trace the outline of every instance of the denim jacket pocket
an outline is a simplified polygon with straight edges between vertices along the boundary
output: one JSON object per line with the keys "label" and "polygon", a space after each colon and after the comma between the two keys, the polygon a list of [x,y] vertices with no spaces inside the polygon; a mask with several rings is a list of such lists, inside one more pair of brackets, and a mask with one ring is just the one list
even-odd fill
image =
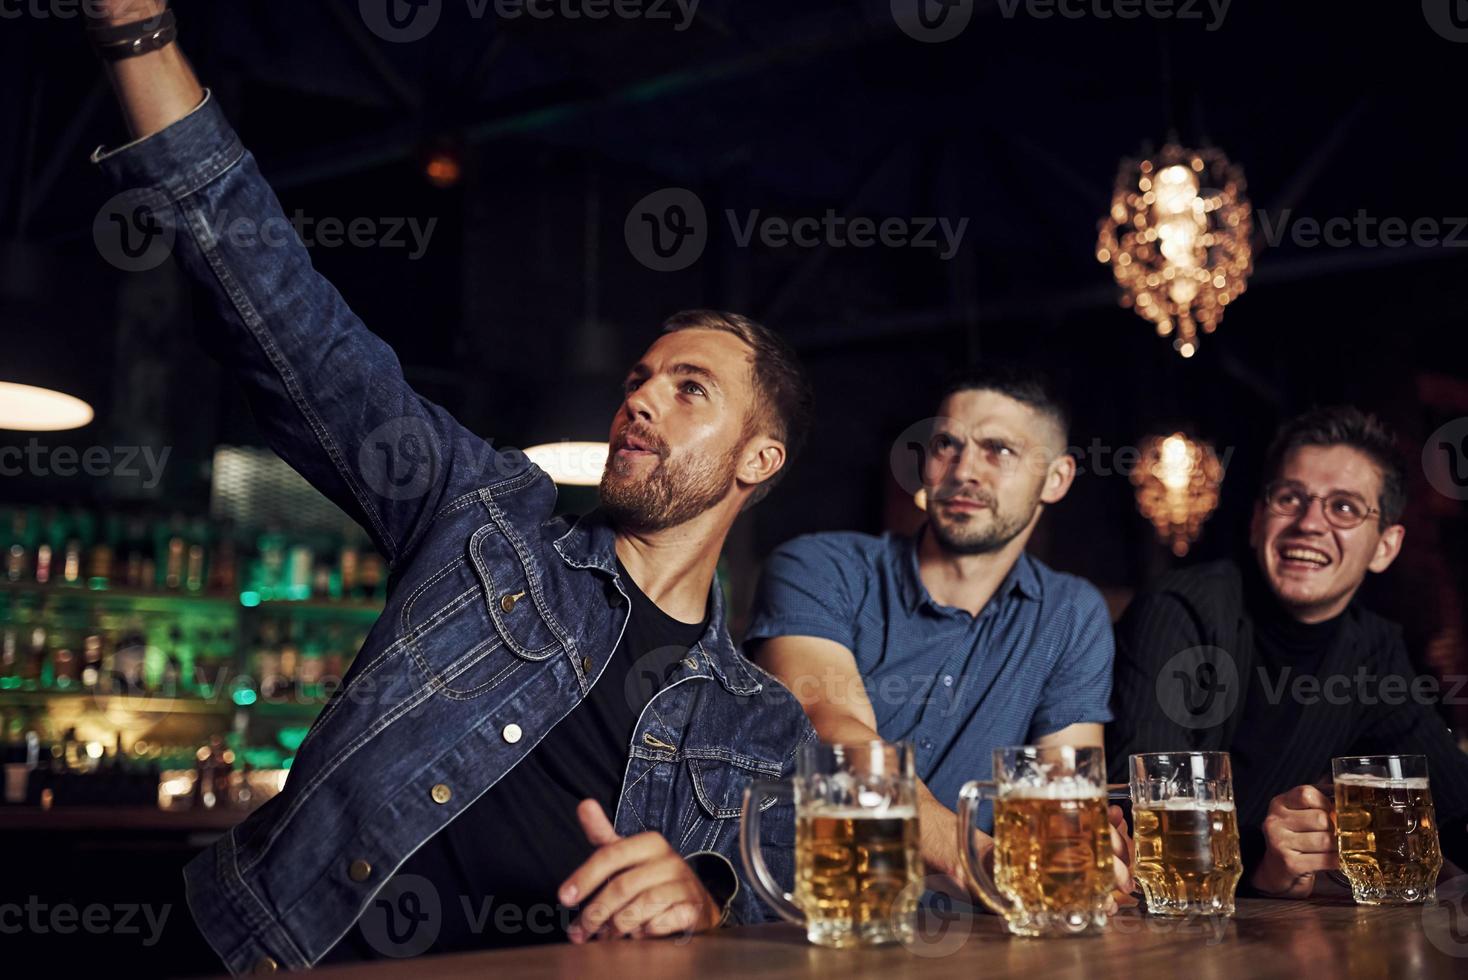
{"label": "denim jacket pocket", "polygon": [[[462,553],[417,586],[402,605],[400,631],[410,655],[425,680],[443,696],[462,699],[480,696],[494,689],[525,665],[548,658],[559,647],[543,622],[536,627],[529,625],[533,616],[538,620],[533,604],[526,600],[524,609],[515,608],[529,593],[528,577],[510,549],[515,571],[495,567],[506,560],[486,543],[502,536],[494,522],[475,530]],[[500,581],[523,583],[513,592],[503,594],[495,589]],[[527,647],[526,642],[541,641],[538,647]]]}
{"label": "denim jacket pocket", "polygon": [[469,556],[482,587],[484,599],[482,609],[486,612],[505,647],[522,660],[535,662],[546,660],[570,644],[546,613],[547,603],[542,590],[542,577],[527,546],[513,535],[514,530],[492,523],[477,530],[470,541]]}
{"label": "denim jacket pocket", "polygon": [[[683,843],[697,845],[693,850],[725,850],[737,854],[737,831],[745,790],[757,780],[778,780],[781,776],[779,763],[763,763],[743,758],[689,756],[684,762],[697,808],[683,829]],[[788,834],[781,825],[787,821],[774,819],[762,821],[764,840],[779,844],[793,844],[793,821],[789,821]],[[768,812],[778,801],[767,795],[758,802],[762,815],[776,817]]]}

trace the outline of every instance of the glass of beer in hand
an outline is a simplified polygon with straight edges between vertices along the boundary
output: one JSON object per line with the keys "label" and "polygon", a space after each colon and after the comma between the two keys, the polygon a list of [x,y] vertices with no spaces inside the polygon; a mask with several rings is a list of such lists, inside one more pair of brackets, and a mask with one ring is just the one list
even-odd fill
{"label": "glass of beer in hand", "polygon": [[1350,883],[1356,903],[1370,905],[1417,904],[1434,900],[1436,881],[1443,863],[1429,784],[1426,758],[1420,754],[1333,758],[1335,828],[1341,869]]}
{"label": "glass of beer in hand", "polygon": [[[923,888],[924,867],[919,852],[916,778],[911,744],[872,742],[852,745],[809,744],[799,750],[795,777],[787,782],[755,781],[744,793],[741,829],[741,852],[751,886],[766,904],[787,920],[804,926],[810,942],[827,947],[849,947],[913,941],[917,907]],[[794,892],[783,892],[759,851],[761,799],[793,799],[796,817]]]}
{"label": "glass of beer in hand", "polygon": [[1134,754],[1129,758],[1134,847],[1133,876],[1143,892],[1147,911],[1152,915],[1234,914],[1236,887],[1243,872],[1229,756],[1225,751]]}
{"label": "glass of beer in hand", "polygon": [[[1075,935],[1098,932],[1107,926],[1106,908],[1114,883],[1104,752],[1099,747],[1027,746],[994,750],[993,781],[967,783],[960,792],[959,807],[960,859],[968,884],[992,910],[1003,917],[1011,934],[1026,936]],[[976,848],[975,832],[982,804],[993,800],[993,874]]]}

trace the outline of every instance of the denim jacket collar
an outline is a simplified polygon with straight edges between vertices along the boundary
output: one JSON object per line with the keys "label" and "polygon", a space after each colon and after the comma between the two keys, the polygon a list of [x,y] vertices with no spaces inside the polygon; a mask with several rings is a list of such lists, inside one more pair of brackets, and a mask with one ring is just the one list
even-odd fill
{"label": "denim jacket collar", "polygon": [[[722,588],[716,573],[710,592],[710,614],[706,630],[697,645],[714,676],[733,694],[747,696],[761,693],[762,686],[743,657],[736,650],[728,633]],[[576,519],[574,526],[553,543],[556,550],[569,565],[580,568],[593,568],[610,575],[625,595],[625,590],[620,578],[615,550],[616,533],[604,511],[597,509]]]}

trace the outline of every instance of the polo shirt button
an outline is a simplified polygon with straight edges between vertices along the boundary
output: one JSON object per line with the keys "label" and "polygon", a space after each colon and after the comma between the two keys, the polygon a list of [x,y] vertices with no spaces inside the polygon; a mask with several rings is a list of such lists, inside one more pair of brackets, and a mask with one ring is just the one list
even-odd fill
{"label": "polo shirt button", "polygon": [[253,975],[264,975],[276,973],[278,970],[278,964],[272,957],[266,956],[256,961],[253,966],[252,971]]}
{"label": "polo shirt button", "polygon": [[433,786],[431,790],[431,797],[433,801],[439,804],[445,804],[451,799],[452,793],[451,789],[445,784],[441,783]]}
{"label": "polo shirt button", "polygon": [[502,729],[502,737],[508,744],[514,744],[520,741],[523,733],[521,727],[511,722]]}
{"label": "polo shirt button", "polygon": [[355,882],[359,883],[364,882],[370,877],[372,869],[370,863],[362,859],[358,859],[351,862],[348,871],[349,877]]}
{"label": "polo shirt button", "polygon": [[950,687],[954,684],[954,679],[952,675],[944,675],[943,680],[944,686]]}

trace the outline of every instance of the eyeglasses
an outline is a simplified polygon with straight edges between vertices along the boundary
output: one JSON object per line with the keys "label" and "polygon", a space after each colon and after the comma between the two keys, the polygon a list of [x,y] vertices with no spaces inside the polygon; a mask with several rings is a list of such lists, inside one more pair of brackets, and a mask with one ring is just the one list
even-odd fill
{"label": "eyeglasses", "polygon": [[1321,500],[1323,504],[1323,514],[1328,522],[1339,529],[1351,529],[1359,526],[1372,516],[1379,513],[1378,508],[1370,508],[1356,495],[1343,491],[1335,491],[1325,495],[1310,493],[1297,484],[1286,482],[1278,482],[1268,485],[1262,498],[1270,510],[1282,516],[1294,518],[1306,512],[1314,500]]}

